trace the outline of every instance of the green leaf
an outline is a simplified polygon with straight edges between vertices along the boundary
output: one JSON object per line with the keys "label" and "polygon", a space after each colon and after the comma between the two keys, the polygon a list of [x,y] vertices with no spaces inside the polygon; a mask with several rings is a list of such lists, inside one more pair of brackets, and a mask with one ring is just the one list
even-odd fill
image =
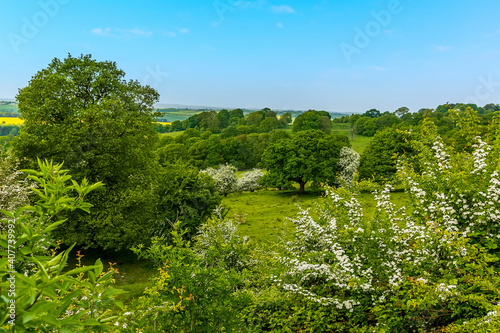
{"label": "green leaf", "polygon": [[51,224],[45,228],[42,232],[44,234],[49,234],[49,233],[60,225],[67,221],[67,219],[63,219],[61,220],[60,220]]}
{"label": "green leaf", "polygon": [[96,278],[97,276],[98,278],[101,273],[103,269],[103,265],[101,260],[100,258],[96,260],[95,265],[96,266],[94,270]]}
{"label": "green leaf", "polygon": [[82,266],[84,267],[79,267],[71,270],[63,274],[64,276],[71,275],[80,274],[78,273],[86,272],[95,268],[95,266]]}

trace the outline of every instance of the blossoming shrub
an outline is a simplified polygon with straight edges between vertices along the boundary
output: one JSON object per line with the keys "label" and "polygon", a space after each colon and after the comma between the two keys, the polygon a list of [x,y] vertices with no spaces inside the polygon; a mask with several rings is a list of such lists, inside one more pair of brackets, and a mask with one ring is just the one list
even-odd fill
{"label": "blossoming shrub", "polygon": [[[420,151],[419,157],[421,162],[420,172],[416,172],[410,163],[403,159],[399,166],[401,178],[405,183],[413,203],[413,217],[420,223],[432,224],[451,232],[457,232],[463,237],[469,238],[471,242],[487,250],[498,257],[500,241],[500,144],[491,137],[484,139],[478,136],[470,139],[469,143],[471,152],[463,151],[455,154],[452,147],[446,147],[438,135],[430,135],[426,140],[414,143]],[[433,133],[433,127],[429,125],[428,132]]]}
{"label": "blossoming shrub", "polygon": [[[99,259],[93,266],[80,267],[64,272],[69,254],[74,245],[56,255],[54,248],[58,246],[51,236],[51,231],[66,221],[61,215],[65,212],[78,209],[88,212],[92,205],[83,200],[90,191],[102,186],[101,182],[90,186],[85,179],[79,184],[71,179],[62,166],[39,161],[40,171],[30,170],[23,170],[34,181],[38,184],[37,188],[32,188],[38,199],[33,206],[23,206],[14,211],[2,211],[8,230],[0,232],[0,289],[2,293],[0,300],[0,331],[9,330],[20,332],[56,332],[105,331],[109,329],[107,323],[112,316],[112,311],[123,305],[113,298],[122,292],[109,286],[113,281],[113,269],[103,273],[103,265]],[[52,249],[52,255],[46,255],[48,249]]]}
{"label": "blossoming shrub", "polygon": [[199,172],[207,174],[213,178],[216,186],[220,193],[225,196],[229,193],[233,192],[235,190],[237,182],[236,171],[238,170],[232,165],[228,164],[219,165],[217,169],[212,168],[208,168]]}
{"label": "blossoming shrub", "polygon": [[328,189],[324,200],[314,215],[306,209],[293,221],[297,225],[296,240],[289,243],[287,255],[281,258],[285,271],[275,280],[283,290],[331,309],[333,314],[344,318],[345,331],[406,332],[418,332],[439,329],[445,332],[475,332],[479,326],[483,332],[500,330],[497,315],[500,277],[497,272],[500,208],[498,117],[491,126],[491,136],[484,139],[472,136],[475,132],[473,126],[461,125],[471,144],[471,148],[457,153],[445,146],[430,122],[424,122],[421,138],[413,144],[419,160],[417,171],[413,160],[402,159],[398,167],[400,176],[404,181],[412,199],[412,206],[396,211],[389,199],[390,185],[376,195],[378,211],[370,221],[365,218],[355,194],[345,189]]}
{"label": "blossoming shrub", "polygon": [[[303,210],[293,222],[297,225],[296,239],[288,244],[287,255],[281,258],[285,270],[276,280],[279,286],[287,292],[330,309],[331,313],[345,324],[345,331],[359,332],[362,328],[367,331],[386,332],[402,331],[407,332],[418,332],[471,318],[483,317],[493,309],[495,301],[500,295],[496,287],[500,281],[500,276],[488,265],[496,259],[458,234],[432,224],[421,225],[403,211],[396,211],[389,199],[389,185],[376,196],[379,210],[373,219],[368,220],[363,216],[361,207],[354,194],[344,189],[328,189],[324,200],[314,215],[308,210]],[[488,292],[477,294],[482,289]]]}
{"label": "blossoming shrub", "polygon": [[347,186],[351,186],[353,181],[354,175],[356,171],[359,166],[360,160],[360,155],[350,147],[342,147],[340,154],[340,159],[338,165],[340,172],[340,176]]}
{"label": "blossoming shrub", "polygon": [[[29,204],[30,186],[36,185],[34,183],[30,183],[18,169],[18,162],[14,160],[14,158],[3,153],[0,156],[0,209],[5,210],[13,211],[20,207]],[[3,225],[0,225],[0,230],[3,230]],[[1,212],[0,217],[2,217]]]}
{"label": "blossoming shrub", "polygon": [[263,171],[258,169],[253,169],[253,170],[245,172],[237,179],[236,187],[236,191],[240,192],[243,191],[250,191],[252,192],[262,187],[259,183],[260,183],[261,178],[265,175]]}

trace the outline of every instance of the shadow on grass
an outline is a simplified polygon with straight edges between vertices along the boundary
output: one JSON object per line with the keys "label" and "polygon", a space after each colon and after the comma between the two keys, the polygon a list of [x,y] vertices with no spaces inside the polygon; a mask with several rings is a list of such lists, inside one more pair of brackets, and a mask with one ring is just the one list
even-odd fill
{"label": "shadow on grass", "polygon": [[80,251],[82,265],[89,266],[95,264],[97,259],[101,259],[103,266],[103,272],[107,271],[111,263],[114,268],[118,269],[118,274],[114,275],[115,282],[114,287],[127,291],[127,293],[118,296],[118,299],[126,303],[135,298],[141,296],[145,288],[153,284],[149,281],[157,271],[149,260],[137,259],[137,255],[130,250],[123,250],[119,251],[96,249],[85,249],[74,247],[68,258],[68,264],[65,271],[75,268],[78,265],[77,256],[78,251]]}

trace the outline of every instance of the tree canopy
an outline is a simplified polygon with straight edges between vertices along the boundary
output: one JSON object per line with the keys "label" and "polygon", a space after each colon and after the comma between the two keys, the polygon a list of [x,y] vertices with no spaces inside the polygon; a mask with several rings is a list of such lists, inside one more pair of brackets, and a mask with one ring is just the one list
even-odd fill
{"label": "tree canopy", "polygon": [[56,233],[63,241],[70,242],[78,241],[81,245],[119,248],[140,241],[147,235],[148,221],[154,220],[153,197],[149,186],[154,172],[155,160],[154,149],[158,136],[152,125],[155,115],[153,106],[160,96],[155,90],[136,81],[124,79],[125,72],[117,67],[116,62],[106,61],[100,62],[87,55],[76,57],[69,56],[63,60],[55,59],[45,68],[34,75],[27,86],[21,89],[17,96],[21,117],[25,121],[20,134],[13,142],[13,153],[23,161],[23,167],[35,167],[37,159],[52,159],[56,163],[63,163],[78,182],[85,178],[92,182],[103,182],[106,186],[89,195],[88,201],[96,207],[89,216],[73,211],[72,218],[63,229],[59,228]]}
{"label": "tree canopy", "polygon": [[347,137],[340,135],[329,135],[319,130],[310,130],[297,133],[291,140],[282,140],[270,144],[264,152],[261,160],[269,173],[265,176],[267,181],[277,185],[285,185],[290,181],[298,183],[300,187],[299,192],[304,192],[305,188],[305,184],[309,181],[331,183],[335,181],[338,169],[338,163],[340,156],[340,151],[342,147],[350,145]]}
{"label": "tree canopy", "polygon": [[309,130],[320,130],[327,134],[331,133],[331,123],[330,118],[328,113],[324,111],[309,110],[309,111],[303,113],[298,116],[293,123],[292,130],[294,132]]}

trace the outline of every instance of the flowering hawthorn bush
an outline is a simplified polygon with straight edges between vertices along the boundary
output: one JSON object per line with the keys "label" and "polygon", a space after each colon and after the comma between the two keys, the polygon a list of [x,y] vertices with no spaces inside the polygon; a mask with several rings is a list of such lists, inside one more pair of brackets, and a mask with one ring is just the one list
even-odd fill
{"label": "flowering hawthorn bush", "polygon": [[[420,151],[420,172],[416,172],[410,163],[404,158],[399,165],[399,173],[407,188],[412,200],[414,218],[423,224],[432,224],[451,232],[456,232],[489,251],[498,255],[498,248],[500,244],[500,148],[499,143],[491,138],[474,137],[470,140],[472,152],[465,152],[455,153],[452,147],[446,147],[439,136],[435,135],[426,140],[414,143]],[[433,133],[433,127],[428,122],[426,131]]]}
{"label": "flowering hawthorn bush", "polygon": [[359,166],[360,160],[360,155],[350,147],[342,147],[340,154],[340,159],[338,165],[340,172],[340,176],[346,184],[347,186],[351,186],[354,178],[354,174]]}
{"label": "flowering hawthorn bush", "polygon": [[454,153],[443,144],[427,122],[423,128],[423,137],[419,144],[421,173],[417,173],[408,161],[401,161],[399,172],[406,182],[413,201],[413,206],[396,210],[390,199],[390,185],[376,195],[377,211],[372,219],[365,218],[355,193],[345,188],[327,189],[325,198],[314,214],[308,210],[302,210],[297,218],[292,220],[297,226],[295,240],[288,243],[286,254],[281,259],[285,272],[275,277],[275,283],[288,293],[331,309],[332,315],[342,318],[346,332],[421,332],[439,328],[447,332],[473,332],[479,322],[486,331],[500,329],[497,318],[500,277],[495,269],[498,228],[500,184],[498,180],[498,141],[492,146],[476,136],[472,152]]}
{"label": "flowering hawthorn bush", "polygon": [[221,194],[225,196],[229,193],[233,192],[235,190],[237,182],[236,171],[237,170],[233,165],[227,164],[219,165],[217,169],[212,168],[208,168],[204,170],[200,171],[201,172],[207,174],[213,178],[216,186]]}
{"label": "flowering hawthorn bush", "polygon": [[[3,153],[0,157],[0,209],[12,211],[29,203],[30,187],[36,185],[33,183],[26,179],[25,178],[21,171],[18,170],[18,163],[9,155],[4,156]],[[0,229],[3,227],[0,224]],[[0,212],[0,218],[2,215]]]}
{"label": "flowering hawthorn bush", "polygon": [[237,180],[236,187],[236,191],[240,192],[243,191],[250,191],[252,192],[262,187],[259,183],[260,179],[264,176],[264,172],[261,170],[257,169],[253,169],[253,170],[243,173]]}

